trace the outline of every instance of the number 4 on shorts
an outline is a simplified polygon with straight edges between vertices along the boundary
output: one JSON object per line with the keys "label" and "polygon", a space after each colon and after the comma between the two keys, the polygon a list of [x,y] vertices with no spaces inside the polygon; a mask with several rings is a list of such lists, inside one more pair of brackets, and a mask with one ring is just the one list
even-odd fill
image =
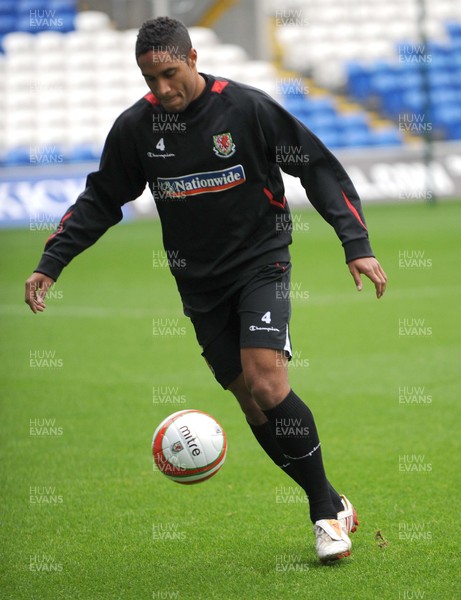
{"label": "number 4 on shorts", "polygon": [[271,323],[271,312],[269,311],[262,316],[261,321],[266,323],[269,324]]}

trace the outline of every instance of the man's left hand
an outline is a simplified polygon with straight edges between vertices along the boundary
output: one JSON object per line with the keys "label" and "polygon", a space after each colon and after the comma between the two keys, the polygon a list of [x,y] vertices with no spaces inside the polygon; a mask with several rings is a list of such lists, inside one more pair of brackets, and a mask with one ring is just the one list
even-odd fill
{"label": "man's left hand", "polygon": [[374,283],[376,291],[376,296],[378,299],[382,297],[386,288],[387,281],[387,277],[379,262],[373,257],[363,257],[350,261],[348,264],[349,269],[354,280],[358,291],[361,291],[363,286],[361,278],[361,274],[365,275]]}

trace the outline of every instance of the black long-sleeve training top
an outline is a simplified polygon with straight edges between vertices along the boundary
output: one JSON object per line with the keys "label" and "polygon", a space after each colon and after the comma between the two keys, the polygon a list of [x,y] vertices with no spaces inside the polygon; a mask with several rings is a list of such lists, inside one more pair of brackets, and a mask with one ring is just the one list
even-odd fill
{"label": "black long-sleeve training top", "polygon": [[299,178],[310,201],[327,222],[333,226],[344,248],[346,261],[365,256],[373,256],[358,195],[350,179],[339,162],[314,134],[264,92],[236,82],[203,74],[206,80],[206,90],[181,113],[167,113],[150,92],[117,118],[107,137],[98,171],[89,174],[85,190],[65,213],[56,231],[47,241],[43,255],[36,270],[56,280],[64,267],[77,255],[95,242],[108,228],[122,219],[122,205],[140,196],[148,182],[154,197],[162,225],[164,247],[181,295],[211,292],[232,285],[245,270],[274,261],[290,260],[288,247],[291,242],[291,219],[280,170]]}

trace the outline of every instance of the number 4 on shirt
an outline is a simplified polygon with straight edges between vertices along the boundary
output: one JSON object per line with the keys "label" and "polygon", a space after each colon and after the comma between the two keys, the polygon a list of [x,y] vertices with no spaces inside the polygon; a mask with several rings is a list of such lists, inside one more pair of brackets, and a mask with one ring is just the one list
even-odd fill
{"label": "number 4 on shirt", "polygon": [[262,316],[261,321],[266,323],[269,324],[271,323],[271,312],[269,311]]}
{"label": "number 4 on shirt", "polygon": [[156,150],[157,149],[161,151],[164,151],[165,149],[164,138],[162,137],[159,141],[156,146]]}

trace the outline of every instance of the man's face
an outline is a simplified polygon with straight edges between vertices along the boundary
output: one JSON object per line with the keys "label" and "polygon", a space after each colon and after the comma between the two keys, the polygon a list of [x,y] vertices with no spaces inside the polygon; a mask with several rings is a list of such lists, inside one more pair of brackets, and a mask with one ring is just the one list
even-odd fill
{"label": "man's face", "polygon": [[158,52],[150,51],[138,57],[137,62],[148,86],[154,95],[167,112],[183,112],[189,104],[193,100],[200,94],[199,85],[199,77],[195,67],[197,52],[192,48],[187,56],[176,57],[167,52]]}

